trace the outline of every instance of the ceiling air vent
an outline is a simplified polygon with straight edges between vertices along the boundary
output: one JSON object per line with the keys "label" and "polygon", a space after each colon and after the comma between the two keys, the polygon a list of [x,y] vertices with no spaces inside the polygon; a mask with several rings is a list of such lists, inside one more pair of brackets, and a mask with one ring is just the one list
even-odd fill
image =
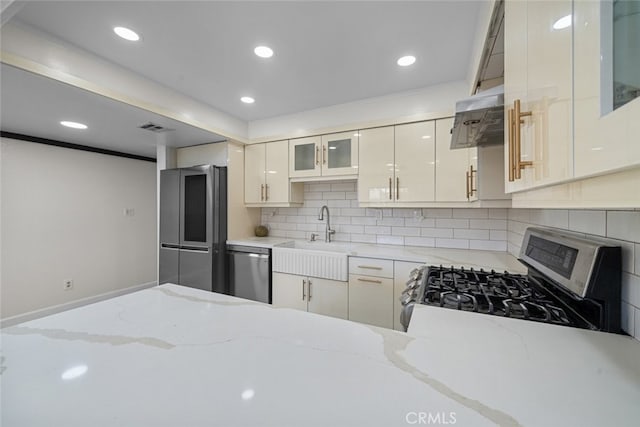
{"label": "ceiling air vent", "polygon": [[148,130],[157,133],[161,133],[170,131],[174,131],[175,129],[166,128],[160,125],[151,122],[147,122],[147,123],[140,126],[138,127],[141,129]]}

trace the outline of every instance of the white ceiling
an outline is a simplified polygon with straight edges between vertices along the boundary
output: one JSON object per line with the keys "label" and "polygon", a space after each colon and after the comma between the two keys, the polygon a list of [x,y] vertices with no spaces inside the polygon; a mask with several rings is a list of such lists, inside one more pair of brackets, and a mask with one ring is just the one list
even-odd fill
{"label": "white ceiling", "polygon": [[[0,86],[1,94],[0,122],[3,131],[118,151],[155,158],[157,144],[175,147],[182,147],[224,140],[224,137],[185,124],[84,90],[55,80],[2,64],[0,68]],[[152,122],[174,130],[158,134],[138,127],[148,122]],[[89,126],[87,130],[76,130],[64,127],[58,123],[63,120],[80,122]]]}
{"label": "white ceiling", "polygon": [[[88,50],[241,119],[248,121],[271,117],[464,79],[470,66],[478,13],[486,0],[469,1],[301,2],[127,1],[69,1],[27,2],[14,17],[66,41]],[[143,39],[136,43],[124,41],[113,33],[112,28],[119,25],[133,28]],[[266,60],[255,57],[253,47],[264,43],[274,49],[276,55]],[[410,53],[418,58],[414,66],[403,68],[396,66],[397,58]],[[245,95],[255,97],[255,104],[245,105],[238,100]]]}

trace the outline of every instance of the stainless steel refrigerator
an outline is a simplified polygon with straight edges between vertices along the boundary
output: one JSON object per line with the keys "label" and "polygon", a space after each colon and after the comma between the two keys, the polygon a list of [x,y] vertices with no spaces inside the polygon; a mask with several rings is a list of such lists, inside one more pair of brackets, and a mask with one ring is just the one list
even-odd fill
{"label": "stainless steel refrigerator", "polygon": [[226,168],[207,165],[187,168],[162,170],[160,178],[160,222],[159,261],[159,283],[173,283],[215,292],[228,293],[225,256],[227,232],[227,179]]}

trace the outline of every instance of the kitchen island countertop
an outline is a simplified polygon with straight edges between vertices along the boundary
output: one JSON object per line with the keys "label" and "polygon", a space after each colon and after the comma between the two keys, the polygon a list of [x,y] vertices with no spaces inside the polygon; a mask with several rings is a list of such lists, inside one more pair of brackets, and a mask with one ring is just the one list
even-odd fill
{"label": "kitchen island countertop", "polygon": [[[501,426],[633,426],[640,417],[640,343],[625,337],[566,328],[560,332],[494,321],[491,316],[459,317],[468,314],[442,309],[434,314],[420,306],[413,316],[409,334],[206,292],[167,284],[2,329],[0,376],[2,383],[2,426],[115,426],[389,426],[422,425]],[[557,377],[558,366],[576,366]]]}

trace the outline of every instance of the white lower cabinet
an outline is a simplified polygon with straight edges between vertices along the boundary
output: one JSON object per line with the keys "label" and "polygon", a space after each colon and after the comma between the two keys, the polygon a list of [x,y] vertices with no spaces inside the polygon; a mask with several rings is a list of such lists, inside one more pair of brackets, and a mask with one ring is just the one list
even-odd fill
{"label": "white lower cabinet", "polygon": [[387,328],[393,328],[393,261],[367,258],[349,257],[349,320]]}
{"label": "white lower cabinet", "polygon": [[409,279],[411,271],[418,268],[424,264],[419,263],[399,261],[394,261],[394,268],[393,293],[393,329],[400,331],[404,331],[404,329],[400,323],[400,313],[402,309],[402,306],[400,302],[400,297],[402,293],[406,288],[406,284]]}
{"label": "white lower cabinet", "polygon": [[344,319],[348,319],[348,287],[346,282],[274,272],[272,276],[272,304],[277,307],[291,308]]}

